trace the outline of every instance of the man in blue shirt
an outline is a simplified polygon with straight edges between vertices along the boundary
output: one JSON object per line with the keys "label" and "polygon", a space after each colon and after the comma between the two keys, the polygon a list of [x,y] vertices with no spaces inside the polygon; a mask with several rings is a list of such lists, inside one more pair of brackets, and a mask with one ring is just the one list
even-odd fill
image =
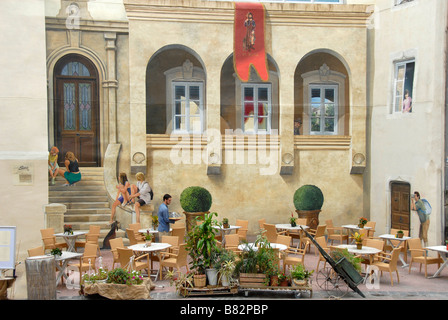
{"label": "man in blue shirt", "polygon": [[165,194],[163,197],[163,203],[159,206],[158,213],[158,217],[159,223],[158,228],[159,234],[160,236],[165,235],[169,235],[170,226],[169,224],[175,222],[169,220],[169,215],[168,206],[171,202],[172,198],[169,194]]}

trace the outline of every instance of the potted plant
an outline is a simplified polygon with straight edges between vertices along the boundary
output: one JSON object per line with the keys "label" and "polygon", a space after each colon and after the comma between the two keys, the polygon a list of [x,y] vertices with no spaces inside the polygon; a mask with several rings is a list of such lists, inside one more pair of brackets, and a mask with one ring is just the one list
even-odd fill
{"label": "potted plant", "polygon": [[145,238],[145,247],[147,247],[151,246],[154,236],[153,234],[149,233],[149,231],[147,231],[144,236]]}
{"label": "potted plant", "polygon": [[362,249],[362,243],[364,235],[364,234],[356,232],[354,233],[356,234],[352,234],[353,238],[355,241],[358,250]]}
{"label": "potted plant", "polygon": [[296,227],[297,223],[296,224],[296,219],[293,215],[293,213],[291,213],[290,221],[291,227]]}
{"label": "potted plant", "polygon": [[228,218],[223,218],[222,223],[223,228],[229,228],[230,224],[229,226],[229,222]]}
{"label": "potted plant", "polygon": [[365,225],[368,221],[366,218],[362,217],[359,219],[358,226],[360,228],[364,228]]}
{"label": "potted plant", "polygon": [[280,287],[281,286],[287,286],[289,285],[288,280],[288,278],[285,273],[280,272],[278,275],[278,279]]}
{"label": "potted plant", "polygon": [[195,218],[199,217],[203,218],[205,214],[209,212],[212,202],[212,197],[209,191],[203,187],[195,186],[191,186],[183,190],[180,196],[180,204],[183,209],[186,216],[186,221],[187,233],[193,229],[195,222]]}
{"label": "potted plant", "polygon": [[362,258],[349,253],[347,249],[342,249],[344,250],[336,250],[330,251],[330,256],[337,262],[342,259],[344,258],[350,262],[359,273],[361,273],[361,264]]}
{"label": "potted plant", "polygon": [[159,223],[158,219],[158,215],[152,215],[151,220],[152,218],[152,226],[153,230],[157,230],[158,228]]}
{"label": "potted plant", "polygon": [[108,270],[104,268],[100,267],[95,275],[95,281],[101,283],[106,283],[108,275]]}
{"label": "potted plant", "polygon": [[55,259],[57,256],[61,256],[62,254],[62,252],[60,248],[55,248],[50,251],[51,255],[55,256]]}
{"label": "potted plant", "polygon": [[219,280],[224,287],[229,286],[232,284],[233,280],[232,276],[235,270],[235,262],[232,258],[231,260],[227,260],[222,263],[219,269]]}
{"label": "potted plant", "polygon": [[89,285],[95,283],[96,279],[95,280],[95,276],[94,274],[86,273],[82,276],[82,283],[85,285]]}
{"label": "potted plant", "polygon": [[294,205],[299,218],[307,218],[307,225],[312,229],[316,229],[319,224],[319,214],[323,205],[324,197],[321,189],[314,185],[303,185],[295,191],[293,199]]}
{"label": "potted plant", "polygon": [[304,286],[308,285],[308,281],[310,277],[314,272],[314,270],[308,271],[303,264],[297,264],[291,271],[292,284],[295,286]]}
{"label": "potted plant", "polygon": [[398,230],[396,234],[396,238],[403,238],[404,234],[403,230]]}
{"label": "potted plant", "polygon": [[[218,249],[213,227],[219,224],[214,218],[218,214],[215,212],[205,214],[203,222],[194,226],[192,231],[188,232],[188,236],[186,249],[191,258],[192,268],[198,274],[203,274],[206,270],[210,275],[210,279],[214,284],[213,274],[218,270],[207,270],[210,269],[215,269],[214,265],[216,258],[216,252]],[[199,217],[195,218],[199,220]]]}
{"label": "potted plant", "polygon": [[73,229],[71,225],[64,225],[64,233],[68,235],[73,235]]}
{"label": "potted plant", "polygon": [[176,272],[173,271],[175,270],[168,270],[168,274],[164,277],[169,280],[171,286],[174,285],[176,289],[176,291],[184,296],[184,297],[188,295],[189,291],[186,289],[194,287],[193,282],[194,273],[189,272],[185,274],[181,272],[178,273],[178,276],[176,276]]}

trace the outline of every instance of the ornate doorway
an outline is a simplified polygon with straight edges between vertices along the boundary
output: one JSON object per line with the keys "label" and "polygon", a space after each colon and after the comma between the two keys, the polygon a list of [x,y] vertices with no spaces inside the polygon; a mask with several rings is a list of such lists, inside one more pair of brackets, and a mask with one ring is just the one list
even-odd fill
{"label": "ornate doorway", "polygon": [[407,183],[395,182],[391,182],[391,228],[405,230],[410,230],[410,185]]}
{"label": "ornate doorway", "polygon": [[79,55],[71,54],[60,59],[55,67],[55,86],[54,98],[55,104],[54,117],[55,137],[54,141],[56,145],[60,150],[59,159],[59,166],[63,165],[65,154],[68,151],[72,151],[78,159],[80,166],[99,166],[99,113],[98,74],[92,63],[87,59]]}

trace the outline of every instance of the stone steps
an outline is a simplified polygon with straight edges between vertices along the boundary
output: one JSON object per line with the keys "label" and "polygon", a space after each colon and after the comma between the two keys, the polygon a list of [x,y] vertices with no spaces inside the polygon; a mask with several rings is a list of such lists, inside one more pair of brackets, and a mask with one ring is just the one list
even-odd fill
{"label": "stone steps", "polygon": [[[104,179],[103,168],[83,167],[79,169],[82,173],[82,179],[73,186],[63,186],[66,182],[63,177],[59,176],[55,179],[55,184],[49,186],[49,203],[60,203],[65,205],[67,210],[64,216],[64,224],[70,224],[75,231],[88,231],[90,225],[99,225],[101,228],[99,242],[99,246],[102,247],[103,240],[110,230],[108,223],[109,221],[111,210],[109,202],[109,198],[104,183]],[[124,230],[116,230],[116,237],[123,237],[126,245],[129,243]]]}

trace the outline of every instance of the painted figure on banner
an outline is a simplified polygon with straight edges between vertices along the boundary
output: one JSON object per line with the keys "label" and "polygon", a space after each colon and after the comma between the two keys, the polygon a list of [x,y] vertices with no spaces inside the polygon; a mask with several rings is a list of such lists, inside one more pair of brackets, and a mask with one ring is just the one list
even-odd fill
{"label": "painted figure on banner", "polygon": [[244,20],[244,25],[246,29],[246,35],[243,40],[243,47],[245,51],[247,51],[254,50],[255,38],[255,22],[253,18],[253,14],[250,12],[248,12],[246,18],[245,22]]}

